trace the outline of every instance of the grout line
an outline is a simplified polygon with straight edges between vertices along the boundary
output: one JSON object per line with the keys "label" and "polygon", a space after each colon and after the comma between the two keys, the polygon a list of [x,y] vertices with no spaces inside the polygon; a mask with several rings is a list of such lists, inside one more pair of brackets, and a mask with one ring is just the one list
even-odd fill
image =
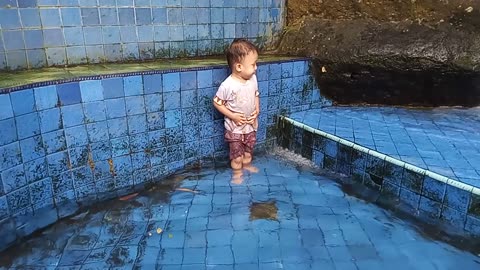
{"label": "grout line", "polygon": [[307,130],[316,134],[327,138],[364,153],[377,157],[381,159],[399,166],[419,174],[427,176],[431,178],[459,189],[464,190],[468,192],[473,194],[480,195],[480,189],[473,186],[454,179],[452,179],[429,170],[426,170],[417,166],[386,155],[379,152],[362,146],[326,132],[313,128],[297,121],[289,118],[285,116],[280,116],[280,119],[289,122],[293,125]]}

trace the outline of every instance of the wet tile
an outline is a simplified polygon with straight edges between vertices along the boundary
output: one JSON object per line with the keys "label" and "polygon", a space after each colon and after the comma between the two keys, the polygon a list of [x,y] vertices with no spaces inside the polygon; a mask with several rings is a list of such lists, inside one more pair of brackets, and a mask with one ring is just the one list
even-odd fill
{"label": "wet tile", "polygon": [[68,170],[68,153],[65,151],[61,151],[63,152],[59,152],[49,155],[47,155],[48,171],[50,175],[57,175]]}
{"label": "wet tile", "polygon": [[[10,97],[14,115],[16,116],[20,115],[34,112],[35,108],[35,104],[34,95],[33,89],[26,89],[28,90],[23,90],[10,93]],[[8,108],[8,104],[7,106],[2,106],[2,108]],[[3,113],[7,113],[8,109],[3,112]]]}
{"label": "wet tile", "polygon": [[87,146],[83,146],[79,147],[73,147],[68,150],[69,154],[69,164],[68,164],[70,168],[76,168],[78,167],[87,165],[89,150]]}
{"label": "wet tile", "polygon": [[106,109],[106,115],[107,119],[112,119],[126,116],[126,110],[125,99],[123,98],[116,98],[114,99],[107,100],[105,101]]}
{"label": "wet tile", "polygon": [[75,126],[80,125],[84,123],[84,116],[83,109],[81,104],[76,104],[74,105],[70,105],[61,107],[61,111],[63,123],[63,126],[66,128]]}
{"label": "wet tile", "polygon": [[147,131],[147,123],[146,116],[144,115],[132,115],[134,116],[129,116],[127,117],[128,125],[128,133],[131,135],[139,133],[142,133]]}
{"label": "wet tile", "polygon": [[34,136],[40,134],[40,130],[39,117],[37,112],[32,113],[19,116],[16,117],[16,124],[18,136],[19,139],[23,139]]}
{"label": "wet tile", "polygon": [[[45,178],[45,179],[38,181],[35,182],[29,185],[30,192],[31,196],[31,203],[34,204],[38,204],[47,201],[53,197],[53,187],[51,178]],[[51,202],[53,203],[53,199]]]}
{"label": "wet tile", "polygon": [[453,209],[457,210],[461,212],[466,212],[469,206],[470,202],[471,192],[463,190],[453,186],[449,185],[447,185],[444,200],[444,204]]}
{"label": "wet tile", "polygon": [[130,96],[141,95],[144,93],[143,84],[143,80],[141,76],[131,76],[127,77],[124,77],[123,79],[125,96]]}
{"label": "wet tile", "polygon": [[103,95],[105,99],[120,98],[125,96],[124,89],[123,80],[124,79],[116,77],[118,78],[113,78],[103,79],[102,81],[103,91]]}
{"label": "wet tile", "polygon": [[83,103],[83,108],[85,116],[85,123],[90,123],[107,120],[106,119],[106,109],[105,102],[103,101],[95,101],[93,102]]}
{"label": "wet tile", "polygon": [[121,118],[111,119],[107,121],[109,134],[110,138],[115,138],[122,137],[128,135],[128,128],[127,121],[125,117]]}
{"label": "wet tile", "polygon": [[63,128],[63,124],[61,116],[61,113],[59,108],[51,108],[53,109],[49,109],[43,110],[38,113],[39,117],[40,125],[40,129],[42,133],[45,133]]}
{"label": "wet tile", "polygon": [[0,120],[0,146],[1,146],[17,141],[18,137],[17,136],[17,130],[15,120],[14,118],[4,120]]}
{"label": "wet tile", "polygon": [[102,121],[100,122],[99,122],[88,124],[86,126],[88,137],[89,142],[91,143],[100,142],[108,138],[108,130],[107,121]]}
{"label": "wet tile", "polygon": [[132,115],[145,114],[146,111],[145,106],[145,102],[143,96],[130,96],[125,98],[125,103],[126,111],[127,115]]}
{"label": "wet tile", "polygon": [[80,91],[80,87],[78,82],[74,82],[72,83],[65,83],[57,85],[57,92],[59,100],[61,105],[67,105],[78,104],[82,102],[82,99]]}
{"label": "wet tile", "polygon": [[13,191],[6,195],[7,200],[11,214],[14,214],[19,212],[23,209],[31,204],[30,197],[30,193],[28,187],[24,187]]}
{"label": "wet tile", "polygon": [[72,128],[67,128],[64,130],[68,148],[75,147],[83,146],[88,144],[88,136],[87,131],[84,125],[78,125],[80,126],[70,127]]}
{"label": "wet tile", "polygon": [[421,193],[423,184],[425,177],[425,176],[417,172],[412,171],[408,169],[404,170],[404,176],[402,180],[402,187],[404,187],[419,194]]}
{"label": "wet tile", "polygon": [[27,183],[32,183],[38,180],[45,179],[48,175],[48,166],[46,158],[38,158],[40,159],[33,160],[29,162],[25,162],[24,165],[25,176],[27,181]]}
{"label": "wet tile", "polygon": [[161,94],[155,93],[157,94],[153,94],[145,95],[145,108],[148,113],[157,112],[163,111],[164,108],[163,103],[163,98],[162,94]]}
{"label": "wet tile", "polygon": [[4,192],[8,194],[12,191],[22,187],[26,185],[27,183],[23,166],[19,165],[17,166],[7,170],[2,171],[1,176],[2,181],[3,179],[3,188]]}
{"label": "wet tile", "polygon": [[444,183],[426,176],[424,181],[423,184],[422,191],[422,195],[428,198],[437,202],[443,203],[444,197],[446,190],[446,184]]}
{"label": "wet tile", "polygon": [[41,136],[35,136],[20,141],[20,145],[22,156],[23,162],[25,162],[33,160],[45,156],[45,150]]}

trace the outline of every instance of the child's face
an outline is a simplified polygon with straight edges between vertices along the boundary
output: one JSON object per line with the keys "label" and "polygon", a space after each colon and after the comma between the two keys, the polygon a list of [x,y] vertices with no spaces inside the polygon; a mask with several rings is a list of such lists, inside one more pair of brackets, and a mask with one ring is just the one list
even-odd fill
{"label": "child's face", "polygon": [[257,64],[258,56],[257,52],[253,51],[251,51],[243,58],[241,62],[236,65],[236,68],[238,73],[243,79],[248,80],[254,75],[257,69]]}

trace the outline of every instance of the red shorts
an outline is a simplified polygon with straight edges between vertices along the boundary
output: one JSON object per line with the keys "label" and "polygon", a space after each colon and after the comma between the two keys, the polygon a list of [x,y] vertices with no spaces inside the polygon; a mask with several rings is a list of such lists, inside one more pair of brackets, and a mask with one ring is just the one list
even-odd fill
{"label": "red shorts", "polygon": [[225,141],[229,143],[230,152],[229,154],[230,160],[243,156],[245,152],[249,153],[253,153],[253,148],[256,142],[256,132],[254,131],[250,133],[246,134],[241,134],[233,133],[227,130],[225,133]]}

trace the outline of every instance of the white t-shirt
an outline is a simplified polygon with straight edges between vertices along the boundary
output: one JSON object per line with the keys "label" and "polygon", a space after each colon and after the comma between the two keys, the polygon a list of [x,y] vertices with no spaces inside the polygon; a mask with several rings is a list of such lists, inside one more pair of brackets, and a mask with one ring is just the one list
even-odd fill
{"label": "white t-shirt", "polygon": [[[258,85],[256,75],[253,75],[249,80],[243,83],[230,76],[223,81],[215,96],[222,100],[227,109],[234,112],[243,113],[247,119],[256,109],[255,106],[255,100],[258,93]],[[247,134],[258,129],[258,120],[253,125],[249,124],[238,126],[229,118],[225,117],[225,128],[233,133]]]}

